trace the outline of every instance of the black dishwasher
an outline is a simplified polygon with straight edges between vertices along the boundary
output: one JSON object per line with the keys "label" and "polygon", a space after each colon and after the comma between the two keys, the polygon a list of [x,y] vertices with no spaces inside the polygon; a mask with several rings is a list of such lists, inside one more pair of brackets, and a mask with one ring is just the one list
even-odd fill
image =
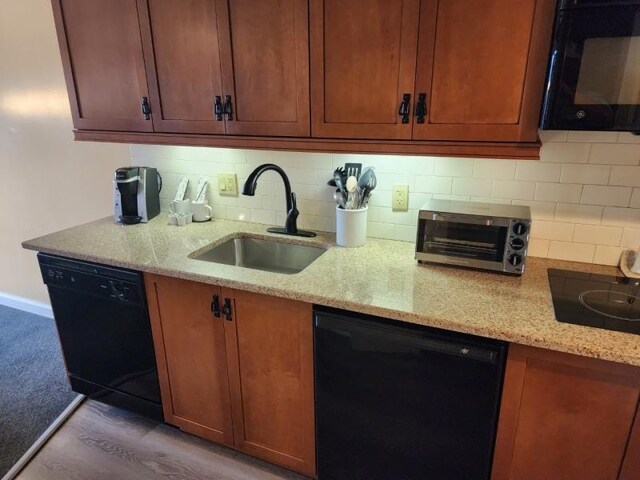
{"label": "black dishwasher", "polygon": [[142,274],[136,271],[118,268],[39,253],[38,258],[43,279],[47,286],[69,379],[72,389],[91,398],[139,413],[162,422],[163,418],[155,357]]}
{"label": "black dishwasher", "polygon": [[317,307],[314,312],[315,374],[318,480],[460,480],[489,479],[490,475],[507,347],[506,343],[477,337]]}

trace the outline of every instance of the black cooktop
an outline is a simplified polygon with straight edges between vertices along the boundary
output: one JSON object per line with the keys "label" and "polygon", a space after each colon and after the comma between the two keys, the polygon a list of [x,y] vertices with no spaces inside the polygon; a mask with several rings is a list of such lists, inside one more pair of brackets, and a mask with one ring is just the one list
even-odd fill
{"label": "black cooktop", "polygon": [[613,276],[555,269],[548,269],[549,279],[556,319],[561,322],[570,323],[617,331],[640,334],[640,279],[632,279],[621,276]]}

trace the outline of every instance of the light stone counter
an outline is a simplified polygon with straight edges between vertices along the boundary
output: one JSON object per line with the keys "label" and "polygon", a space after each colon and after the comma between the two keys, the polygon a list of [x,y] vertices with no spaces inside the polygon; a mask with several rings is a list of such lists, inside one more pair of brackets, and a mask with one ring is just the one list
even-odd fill
{"label": "light stone counter", "polygon": [[529,257],[526,271],[521,278],[446,267],[417,265],[414,259],[414,245],[410,243],[369,238],[365,247],[345,248],[335,246],[333,234],[321,235],[313,239],[279,236],[285,242],[325,245],[329,250],[300,273],[291,275],[271,273],[189,259],[188,254],[198,250],[203,251],[240,232],[272,237],[264,225],[220,220],[180,227],[166,225],[166,215],[161,215],[149,223],[130,226],[117,225],[107,218],[24,242],[23,246],[28,249],[212,284],[293,299],[435,327],[640,366],[640,336],[557,322],[554,315],[547,275],[548,267],[611,274],[619,273],[615,268]]}

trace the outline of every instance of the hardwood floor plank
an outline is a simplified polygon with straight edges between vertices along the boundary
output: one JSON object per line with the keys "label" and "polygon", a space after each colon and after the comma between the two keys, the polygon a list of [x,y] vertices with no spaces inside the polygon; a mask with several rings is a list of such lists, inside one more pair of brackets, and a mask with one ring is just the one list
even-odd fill
{"label": "hardwood floor plank", "polygon": [[16,478],[18,480],[105,480],[119,479],[154,480],[160,479],[227,480],[304,480],[302,476],[184,433],[174,428],[107,405],[87,400],[49,441]]}

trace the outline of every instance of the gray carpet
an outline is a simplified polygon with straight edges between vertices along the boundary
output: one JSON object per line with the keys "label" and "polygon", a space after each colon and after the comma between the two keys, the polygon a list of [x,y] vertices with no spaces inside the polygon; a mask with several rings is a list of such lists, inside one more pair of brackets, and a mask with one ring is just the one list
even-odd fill
{"label": "gray carpet", "polygon": [[68,386],[64,364],[53,320],[0,305],[0,479],[70,403],[76,396]]}

